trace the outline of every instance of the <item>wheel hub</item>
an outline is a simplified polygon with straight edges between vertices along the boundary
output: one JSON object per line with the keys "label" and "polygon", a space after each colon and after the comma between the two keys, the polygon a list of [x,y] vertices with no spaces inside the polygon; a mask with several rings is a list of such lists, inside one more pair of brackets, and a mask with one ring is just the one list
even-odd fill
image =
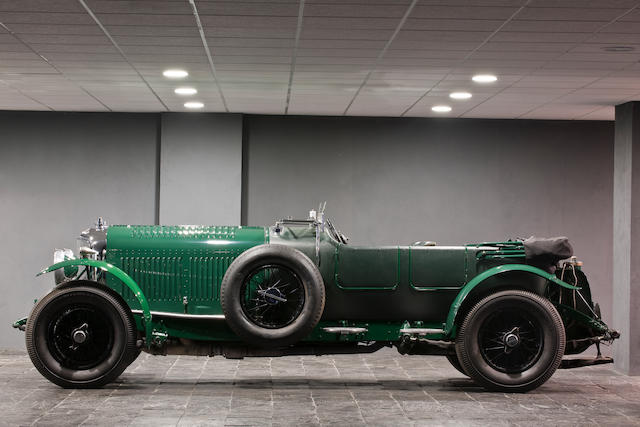
{"label": "wheel hub", "polygon": [[519,337],[515,334],[511,333],[507,333],[504,339],[505,344],[508,348],[512,348],[517,346],[518,345],[520,341]]}
{"label": "wheel hub", "polygon": [[498,371],[511,373],[522,372],[532,366],[540,356],[543,345],[541,327],[536,318],[525,312],[512,308],[508,308],[496,312],[484,320],[479,332],[479,337],[482,357],[492,368]]}
{"label": "wheel hub", "polygon": [[266,265],[258,268],[247,276],[240,290],[241,302],[242,309],[250,321],[259,326],[272,329],[281,328],[293,322],[301,314],[305,301],[305,295],[303,283],[293,271],[287,267],[280,265]]}
{"label": "wheel hub", "polygon": [[270,288],[262,292],[259,292],[264,298],[267,303],[271,305],[275,305],[281,302],[286,302],[287,300],[279,289],[275,288]]}
{"label": "wheel hub", "polygon": [[88,326],[85,322],[82,326],[73,330],[71,336],[72,340],[77,344],[82,344],[87,340],[88,336]]}

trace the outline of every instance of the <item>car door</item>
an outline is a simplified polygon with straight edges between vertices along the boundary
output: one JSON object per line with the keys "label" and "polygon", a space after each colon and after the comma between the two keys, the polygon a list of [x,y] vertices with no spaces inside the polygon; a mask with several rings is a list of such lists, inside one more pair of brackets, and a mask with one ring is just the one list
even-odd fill
{"label": "car door", "polygon": [[417,290],[428,290],[449,289],[453,290],[461,288],[466,283],[467,259],[467,252],[465,247],[461,246],[409,246],[409,283],[411,287]]}
{"label": "car door", "polygon": [[399,284],[399,246],[385,247],[362,247],[339,244],[336,251],[335,274],[335,283],[340,289],[381,290],[395,290]]}

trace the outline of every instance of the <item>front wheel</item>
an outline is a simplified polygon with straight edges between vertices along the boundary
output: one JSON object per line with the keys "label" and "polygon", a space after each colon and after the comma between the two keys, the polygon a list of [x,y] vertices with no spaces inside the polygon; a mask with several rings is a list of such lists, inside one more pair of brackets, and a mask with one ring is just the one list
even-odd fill
{"label": "front wheel", "polygon": [[44,297],[33,309],[26,326],[26,346],[31,360],[40,373],[52,382],[66,388],[89,388],[102,386],[116,379],[132,361],[138,350],[136,346],[136,328],[132,317],[127,308],[110,293],[97,287],[80,285],[56,289]]}
{"label": "front wheel", "polygon": [[456,340],[456,352],[464,370],[474,381],[488,389],[503,392],[524,392],[537,388],[551,377],[560,364],[565,350],[565,331],[560,315],[550,301],[530,292],[515,290],[508,290],[495,293],[479,301],[465,317]]}

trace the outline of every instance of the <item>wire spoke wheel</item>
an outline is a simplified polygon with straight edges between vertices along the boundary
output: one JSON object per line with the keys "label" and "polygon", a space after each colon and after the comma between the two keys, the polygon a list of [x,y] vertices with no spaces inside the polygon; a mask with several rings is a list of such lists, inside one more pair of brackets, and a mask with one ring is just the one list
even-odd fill
{"label": "wire spoke wheel", "polygon": [[270,348],[289,346],[296,343],[308,335],[319,322],[324,309],[325,292],[323,279],[316,265],[308,256],[296,249],[285,245],[266,244],[253,247],[244,252],[233,261],[225,273],[220,289],[220,301],[227,324],[241,339],[251,346]]}
{"label": "wire spoke wheel", "polygon": [[271,264],[257,268],[245,278],[240,290],[241,307],[245,315],[253,322],[261,327],[273,329],[285,327],[293,322],[300,314],[304,306],[305,298],[304,288],[301,280],[291,269],[282,265]]}
{"label": "wire spoke wheel", "polygon": [[139,350],[136,345],[137,332],[134,319],[125,303],[103,285],[88,281],[76,281],[57,288],[39,301],[34,307],[27,321],[25,334],[27,350],[34,365],[42,375],[57,385],[68,388],[86,388],[99,387],[112,381],[119,376],[138,354]]}
{"label": "wire spoke wheel", "polygon": [[536,388],[548,380],[559,366],[564,354],[566,337],[563,322],[557,310],[549,300],[531,292],[519,290],[503,290],[489,295],[477,302],[466,315],[463,320],[456,338],[456,353],[464,371],[477,383],[490,390],[506,392],[525,392]]}
{"label": "wire spoke wheel", "polygon": [[480,351],[483,358],[491,367],[501,372],[512,373],[521,372],[531,367],[540,357],[543,346],[543,333],[541,325],[535,318],[524,311],[511,308],[495,312],[484,321],[480,327],[478,337]]}
{"label": "wire spoke wheel", "polygon": [[108,316],[97,307],[84,304],[77,304],[66,307],[52,317],[47,329],[47,342],[52,355],[62,366],[72,369],[88,369],[96,366],[107,358],[113,345],[114,333],[114,327],[109,321]]}

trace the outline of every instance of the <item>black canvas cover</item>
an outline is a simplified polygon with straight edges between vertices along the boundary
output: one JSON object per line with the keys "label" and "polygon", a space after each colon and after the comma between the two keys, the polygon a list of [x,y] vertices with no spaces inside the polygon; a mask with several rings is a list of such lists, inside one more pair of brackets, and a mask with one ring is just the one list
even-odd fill
{"label": "black canvas cover", "polygon": [[525,258],[535,264],[550,264],[555,265],[558,261],[569,258],[573,255],[573,249],[568,238],[563,236],[548,238],[543,238],[532,236],[524,240]]}

